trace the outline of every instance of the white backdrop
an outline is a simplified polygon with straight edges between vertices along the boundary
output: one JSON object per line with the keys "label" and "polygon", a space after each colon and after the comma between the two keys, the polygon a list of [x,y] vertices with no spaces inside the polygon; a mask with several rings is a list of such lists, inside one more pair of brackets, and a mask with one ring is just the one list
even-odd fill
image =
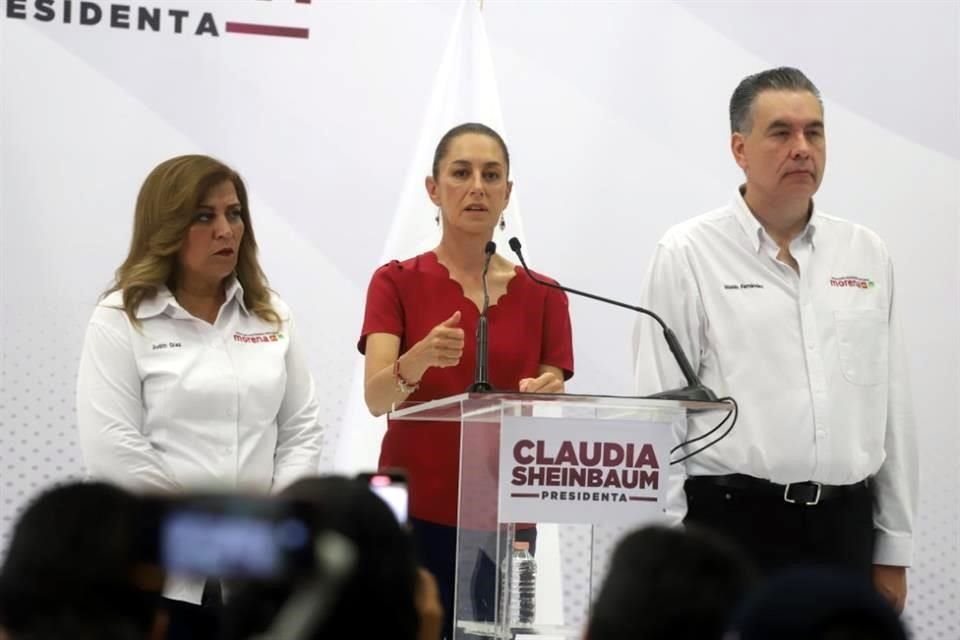
{"label": "white backdrop", "polygon": [[[293,0],[131,0],[131,28],[111,27],[108,1],[67,1],[3,0],[0,9],[0,533],[4,538],[20,505],[40,487],[80,471],[73,421],[74,379],[82,334],[92,306],[126,252],[136,190],[151,167],[171,155],[198,151],[220,157],[240,169],[252,191],[254,220],[268,276],[298,315],[331,432],[327,464],[349,469],[375,464],[380,423],[367,420],[356,392],[357,339],[368,277],[394,246],[399,221],[433,215],[424,194],[421,207],[407,195],[430,169],[423,161],[423,143],[447,125],[428,121],[445,86],[462,78],[442,65],[457,34],[459,2],[297,2]],[[787,63],[804,69],[825,93],[829,161],[818,203],[831,213],[865,223],[886,238],[894,258],[909,344],[923,464],[917,566],[911,574],[910,618],[918,639],[959,638],[960,480],[958,309],[960,288],[960,4],[956,0],[897,2],[551,2],[486,0],[480,27],[467,40],[475,47],[488,43],[489,66],[476,73],[497,92],[474,97],[498,114],[511,152],[516,199],[508,214],[523,201],[523,229],[534,267],[572,286],[633,300],[656,240],[670,225],[725,202],[741,177],[728,152],[727,100],[740,77],[763,68]],[[572,392],[630,392],[632,317],[624,311],[572,300],[577,370]],[[308,29],[308,37],[275,37],[227,32],[228,21]],[[160,31],[136,28],[139,7],[160,14]],[[97,5],[106,17],[91,25],[78,24],[82,5]],[[193,35],[207,11],[219,35]],[[178,34],[171,10],[187,11]]]}

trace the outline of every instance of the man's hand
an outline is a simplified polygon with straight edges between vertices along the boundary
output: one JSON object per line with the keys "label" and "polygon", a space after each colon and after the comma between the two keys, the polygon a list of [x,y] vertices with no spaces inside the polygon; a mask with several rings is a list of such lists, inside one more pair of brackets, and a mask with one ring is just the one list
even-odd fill
{"label": "man's hand", "polygon": [[873,568],[873,582],[876,589],[895,609],[898,613],[902,613],[905,604],[907,593],[906,567],[875,564]]}

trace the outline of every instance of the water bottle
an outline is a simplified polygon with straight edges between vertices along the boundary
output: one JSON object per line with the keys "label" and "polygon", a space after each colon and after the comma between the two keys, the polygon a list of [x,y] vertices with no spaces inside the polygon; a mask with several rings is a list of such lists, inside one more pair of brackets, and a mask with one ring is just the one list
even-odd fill
{"label": "water bottle", "polygon": [[529,542],[515,541],[512,549],[510,565],[511,569],[510,578],[509,621],[510,627],[532,625],[535,617],[536,587],[536,563],[529,550]]}

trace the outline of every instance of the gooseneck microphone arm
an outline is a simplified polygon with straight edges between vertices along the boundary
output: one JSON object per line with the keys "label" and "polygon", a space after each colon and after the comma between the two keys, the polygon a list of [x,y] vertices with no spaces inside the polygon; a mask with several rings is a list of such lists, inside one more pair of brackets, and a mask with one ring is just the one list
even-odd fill
{"label": "gooseneck microphone arm", "polygon": [[657,314],[650,310],[637,306],[628,304],[601,296],[567,287],[541,279],[531,272],[526,263],[522,253],[520,240],[515,237],[509,239],[509,246],[519,259],[522,267],[527,275],[535,282],[541,285],[561,290],[573,294],[627,309],[653,318],[662,328],[664,338],[687,383],[685,388],[657,393],[646,397],[652,398],[695,401],[716,402],[717,398],[714,392],[702,384],[689,362],[675,334]]}
{"label": "gooseneck microphone arm", "polygon": [[489,305],[489,298],[487,280],[487,275],[490,262],[496,251],[496,243],[488,240],[484,249],[485,256],[482,274],[483,304],[476,328],[476,357],[474,383],[468,388],[468,392],[490,392],[494,389],[488,378],[488,328],[487,313]]}

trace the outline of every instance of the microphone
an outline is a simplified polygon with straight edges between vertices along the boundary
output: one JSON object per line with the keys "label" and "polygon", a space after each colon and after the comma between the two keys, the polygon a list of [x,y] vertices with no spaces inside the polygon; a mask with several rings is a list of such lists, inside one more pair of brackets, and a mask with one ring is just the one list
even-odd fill
{"label": "microphone", "polygon": [[496,251],[496,243],[491,240],[486,243],[484,250],[485,258],[482,272],[483,304],[476,330],[476,357],[474,383],[468,388],[468,392],[490,392],[494,390],[488,379],[488,331],[487,312],[489,304],[489,299],[487,283],[487,274],[490,262]]}
{"label": "microphone", "polygon": [[680,368],[688,384],[684,388],[660,392],[646,397],[654,399],[665,399],[687,401],[718,402],[715,393],[701,382],[688,361],[674,333],[656,313],[647,309],[567,287],[540,279],[533,274],[529,269],[522,254],[520,242],[515,236],[509,239],[509,247],[517,256],[526,274],[535,282],[541,285],[555,288],[573,294],[631,310],[651,317],[661,326],[664,338],[676,362]]}

